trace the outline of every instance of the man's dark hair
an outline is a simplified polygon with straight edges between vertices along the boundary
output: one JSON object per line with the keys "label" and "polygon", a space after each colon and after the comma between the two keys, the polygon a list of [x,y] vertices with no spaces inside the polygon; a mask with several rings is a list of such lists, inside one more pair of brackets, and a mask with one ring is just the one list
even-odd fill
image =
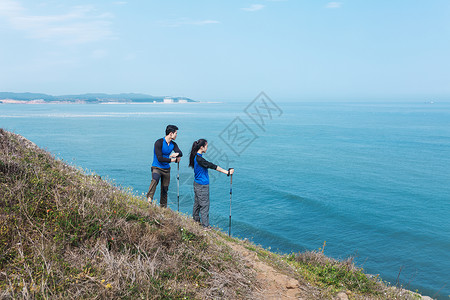
{"label": "man's dark hair", "polygon": [[166,128],[166,136],[177,131],[178,129],[178,127],[174,125],[168,125]]}

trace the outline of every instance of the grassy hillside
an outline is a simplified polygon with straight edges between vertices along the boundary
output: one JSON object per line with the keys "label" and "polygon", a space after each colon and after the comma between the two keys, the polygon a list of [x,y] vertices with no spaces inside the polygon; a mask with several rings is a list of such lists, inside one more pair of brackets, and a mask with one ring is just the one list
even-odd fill
{"label": "grassy hillside", "polygon": [[[280,289],[294,289],[295,295],[304,299],[332,299],[336,297],[356,299],[415,299],[421,296],[404,290],[388,287],[376,277],[367,276],[349,261],[339,262],[328,258],[319,251],[287,255],[274,254],[250,243],[228,237],[217,231],[206,232],[188,217],[176,213],[170,210],[152,206],[128,192],[103,181],[99,176],[89,174],[66,164],[22,137],[0,129],[0,298],[54,298],[197,299],[259,299],[268,293],[270,278],[283,276],[294,281],[293,285]],[[278,293],[274,285],[271,292]]]}
{"label": "grassy hillside", "polygon": [[22,137],[0,130],[0,268],[1,296],[24,297],[82,297],[86,298],[107,297],[135,298],[141,296],[152,298],[195,298],[218,297],[234,298],[248,295],[251,291],[251,274],[225,244],[212,243],[200,228],[188,219],[169,210],[152,207],[102,180],[97,176],[90,176],[57,160]]}

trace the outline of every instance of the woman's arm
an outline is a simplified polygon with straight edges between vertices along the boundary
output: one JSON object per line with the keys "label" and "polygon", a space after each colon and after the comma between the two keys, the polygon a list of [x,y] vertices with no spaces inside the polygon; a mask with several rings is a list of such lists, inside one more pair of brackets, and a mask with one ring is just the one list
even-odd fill
{"label": "woman's arm", "polygon": [[198,164],[202,167],[211,169],[216,170],[217,167],[218,166],[208,161],[202,157],[197,155],[196,158]]}
{"label": "woman's arm", "polygon": [[219,166],[217,166],[216,170],[223,173],[227,175],[232,175],[234,172],[234,170],[235,169],[231,168],[228,170],[226,170],[222,168]]}
{"label": "woman's arm", "polygon": [[230,170],[226,170],[204,159],[204,158],[200,156],[196,156],[197,162],[199,165],[205,168],[209,168],[215,170],[216,170],[227,175],[231,175],[234,173],[234,169],[230,168]]}

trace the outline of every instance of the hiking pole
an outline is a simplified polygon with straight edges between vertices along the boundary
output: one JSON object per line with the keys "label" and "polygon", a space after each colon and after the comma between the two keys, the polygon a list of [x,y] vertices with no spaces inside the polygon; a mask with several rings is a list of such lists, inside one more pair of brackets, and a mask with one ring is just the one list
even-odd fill
{"label": "hiking pole", "polygon": [[177,163],[177,211],[179,211],[179,197],[180,199],[179,190],[179,160]]}
{"label": "hiking pole", "polygon": [[[232,176],[233,176],[231,173],[230,182],[230,205],[229,222],[229,231],[228,233],[230,237],[231,235],[231,212],[232,196]],[[229,172],[231,169],[231,168],[227,171]]]}

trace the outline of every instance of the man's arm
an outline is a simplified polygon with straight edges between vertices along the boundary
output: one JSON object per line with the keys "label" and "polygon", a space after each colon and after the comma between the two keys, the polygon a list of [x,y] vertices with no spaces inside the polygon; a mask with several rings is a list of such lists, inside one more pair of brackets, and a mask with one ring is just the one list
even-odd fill
{"label": "man's arm", "polygon": [[176,157],[181,157],[183,156],[182,151],[181,151],[176,143],[172,141],[172,142],[174,145],[173,151],[176,153],[178,153],[178,156]]}
{"label": "man's arm", "polygon": [[161,138],[156,141],[154,145],[154,150],[157,158],[159,162],[165,162],[169,163],[172,162],[172,159],[170,158],[163,157],[162,153],[163,139],[163,138]]}

